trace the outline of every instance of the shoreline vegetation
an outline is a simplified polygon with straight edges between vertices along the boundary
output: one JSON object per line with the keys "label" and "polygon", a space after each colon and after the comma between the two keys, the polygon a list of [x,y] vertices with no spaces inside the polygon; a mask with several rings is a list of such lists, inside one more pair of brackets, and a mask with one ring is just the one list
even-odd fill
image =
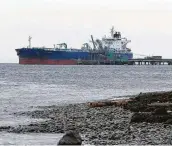
{"label": "shoreline vegetation", "polygon": [[39,119],[43,119],[46,121],[35,122],[28,125],[19,125],[16,127],[8,126],[4,126],[0,127],[0,131],[12,132],[17,133],[61,133],[63,134],[67,131],[73,130],[78,131],[81,135],[83,141],[82,144],[99,145],[106,145],[129,144],[147,144],[151,145],[166,144],[172,144],[172,90],[167,92],[160,92],[140,93],[139,95],[133,96],[127,99],[116,99],[97,101],[86,103],[75,104],[71,104],[63,106],[49,106],[37,107],[37,110],[17,113],[14,113],[15,116],[28,116],[32,118]]}

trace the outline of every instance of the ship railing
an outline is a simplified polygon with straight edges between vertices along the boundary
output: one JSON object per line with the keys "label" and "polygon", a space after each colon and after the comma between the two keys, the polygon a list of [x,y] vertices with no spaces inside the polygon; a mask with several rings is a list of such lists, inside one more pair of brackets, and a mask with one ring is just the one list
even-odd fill
{"label": "ship railing", "polygon": [[39,49],[48,50],[52,50],[52,48],[40,47],[34,47],[30,48],[27,49]]}
{"label": "ship railing", "polygon": [[[77,49],[64,49],[56,48],[52,50],[59,51],[73,51],[82,52],[87,50]],[[87,51],[89,52],[88,49]]]}

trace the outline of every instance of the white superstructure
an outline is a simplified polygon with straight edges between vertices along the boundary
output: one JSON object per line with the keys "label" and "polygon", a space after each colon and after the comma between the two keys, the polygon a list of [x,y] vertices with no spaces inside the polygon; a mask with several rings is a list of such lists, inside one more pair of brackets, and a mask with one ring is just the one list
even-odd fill
{"label": "white superstructure", "polygon": [[127,48],[127,44],[132,41],[128,40],[126,39],[128,38],[123,38],[121,37],[121,33],[119,32],[114,31],[114,27],[112,27],[111,32],[111,36],[109,37],[104,36],[100,42],[100,40],[96,40],[96,42],[99,42],[98,45],[101,46],[102,49],[109,50],[116,52],[121,52],[119,53],[125,52],[123,53],[131,52],[131,50]]}

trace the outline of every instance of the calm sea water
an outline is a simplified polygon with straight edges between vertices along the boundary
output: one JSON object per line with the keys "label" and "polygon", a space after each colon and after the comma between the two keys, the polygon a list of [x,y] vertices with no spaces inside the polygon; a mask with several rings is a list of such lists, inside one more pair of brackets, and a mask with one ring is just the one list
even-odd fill
{"label": "calm sea water", "polygon": [[[0,64],[0,99],[1,103],[0,110],[0,125],[13,125],[26,123],[31,121],[31,119],[24,117],[14,117],[12,113],[14,112],[32,110],[34,107],[44,105],[54,105],[72,103],[77,103],[90,101],[94,100],[114,98],[118,98],[118,96],[123,96],[137,94],[141,92],[163,91],[167,91],[172,89],[172,66],[164,65],[166,66],[96,66],[55,66],[29,65],[7,64]],[[46,137],[46,141],[40,141],[40,135],[20,135],[4,133],[0,133],[0,137],[4,137],[0,139],[0,144],[24,144],[26,141],[26,144],[46,144],[52,143],[54,135],[45,135],[41,137]],[[22,143],[22,138],[24,140]]]}

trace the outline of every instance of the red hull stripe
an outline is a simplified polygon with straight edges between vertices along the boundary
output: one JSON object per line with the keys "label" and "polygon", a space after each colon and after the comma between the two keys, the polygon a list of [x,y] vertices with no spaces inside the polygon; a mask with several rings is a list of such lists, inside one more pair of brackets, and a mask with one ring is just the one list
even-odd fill
{"label": "red hull stripe", "polygon": [[77,63],[77,61],[75,60],[57,60],[43,59],[32,59],[28,58],[30,59],[26,58],[20,58],[19,60],[19,64],[35,64],[50,65],[76,65]]}

